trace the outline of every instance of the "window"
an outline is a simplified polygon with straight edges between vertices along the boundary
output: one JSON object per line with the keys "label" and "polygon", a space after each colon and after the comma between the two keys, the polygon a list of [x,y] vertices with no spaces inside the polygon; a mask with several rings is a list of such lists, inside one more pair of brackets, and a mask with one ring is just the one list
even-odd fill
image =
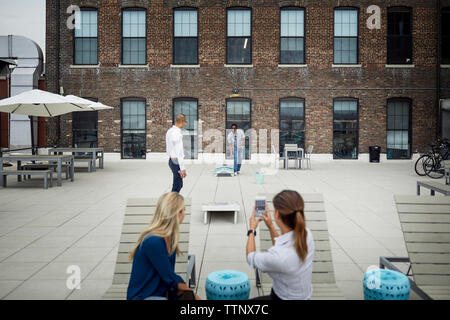
{"label": "window", "polygon": [[[73,147],[78,148],[94,148],[98,147],[98,111],[90,111],[86,112],[73,112],[72,117]],[[98,102],[98,99],[92,98],[86,98],[94,102]]]}
{"label": "window", "polygon": [[287,99],[280,100],[280,108],[279,112],[280,122],[280,131],[279,135],[280,139],[279,147],[280,151],[280,156],[283,156],[284,148],[285,144],[296,144],[300,147],[304,148],[305,134],[305,121],[304,100],[296,98],[291,98]]}
{"label": "window", "polygon": [[74,65],[98,65],[98,24],[97,17],[98,13],[96,9],[83,9],[80,11],[75,11],[75,19],[74,42]]}
{"label": "window", "polygon": [[137,99],[127,99],[122,101],[121,119],[122,127],[122,131],[121,135],[122,141],[122,159],[145,159],[146,155],[146,104],[145,100]]}
{"label": "window", "polygon": [[122,21],[123,25],[122,36],[122,65],[141,65],[146,64],[146,11],[139,9],[125,9],[122,14]]}
{"label": "window", "polygon": [[198,103],[196,99],[188,98],[180,98],[174,100],[173,111],[173,120],[180,114],[185,114],[187,122],[183,130],[183,144],[185,149],[184,153],[187,159],[196,159],[198,154],[197,124],[198,118]]}
{"label": "window", "polygon": [[358,101],[352,99],[346,100],[334,100],[333,141],[333,159],[358,159]]}
{"label": "window", "polygon": [[441,20],[441,38],[442,36],[441,45],[441,63],[444,64],[450,64],[450,7],[449,7],[442,9]]}
{"label": "window", "polygon": [[227,14],[227,64],[252,64],[251,51],[252,40],[251,37],[251,10],[244,8],[236,8],[232,9],[228,9]]}
{"label": "window", "polygon": [[337,8],[334,12],[334,64],[354,64],[358,63],[358,10],[350,8]]}
{"label": "window", "polygon": [[280,18],[281,23],[280,25],[281,29],[280,48],[280,64],[304,64],[304,9],[290,7],[288,8],[282,8]]}
{"label": "window", "polygon": [[[245,134],[247,130],[251,129],[251,111],[250,100],[246,99],[231,99],[227,101],[226,118],[226,138],[231,130],[231,124],[235,124],[239,127],[237,128],[243,130]],[[246,133],[245,152],[245,159],[250,159],[250,140],[248,135]],[[228,145],[226,148],[226,157],[230,156]]]}
{"label": "window", "polygon": [[388,8],[387,53],[387,64],[412,64],[413,60],[412,53],[412,10],[409,8],[398,7]]}
{"label": "window", "polygon": [[406,99],[392,99],[388,101],[387,108],[387,159],[410,159],[411,155],[411,141],[410,143],[411,133],[410,125],[411,121],[410,101]]}
{"label": "window", "polygon": [[198,64],[198,12],[194,9],[174,9],[174,42],[173,47],[174,52],[173,54],[174,64]]}

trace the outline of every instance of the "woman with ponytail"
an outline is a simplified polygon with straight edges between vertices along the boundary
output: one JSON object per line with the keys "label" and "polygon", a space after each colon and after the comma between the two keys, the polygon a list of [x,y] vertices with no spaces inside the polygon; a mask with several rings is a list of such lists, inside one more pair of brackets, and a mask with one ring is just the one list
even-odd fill
{"label": "woman with ponytail", "polygon": [[[248,263],[251,267],[256,268],[263,272],[267,272],[273,281],[273,285],[271,295],[257,298],[259,300],[305,300],[310,298],[312,293],[312,267],[315,247],[313,237],[311,231],[305,226],[304,207],[304,201],[298,192],[290,190],[284,190],[276,195],[273,200],[275,221],[281,231],[281,237],[277,232],[271,218],[270,211],[266,203],[266,213],[258,219],[255,218],[255,209],[253,209],[252,217],[250,219],[250,230],[248,231],[247,252],[247,259]],[[260,220],[264,220],[270,232],[272,240],[273,246],[264,252],[256,252],[255,239],[257,227]]]}
{"label": "woman with ponytail", "polygon": [[178,192],[171,192],[163,195],[159,198],[153,218],[148,228],[141,233],[130,255],[130,259],[133,263],[130,279],[127,292],[127,299],[132,300],[166,300],[181,294],[185,291],[193,291],[184,283],[183,279],[174,272],[174,268],[176,255],[181,254],[178,247],[179,233],[179,224],[183,221],[185,208],[184,203],[184,199]]}

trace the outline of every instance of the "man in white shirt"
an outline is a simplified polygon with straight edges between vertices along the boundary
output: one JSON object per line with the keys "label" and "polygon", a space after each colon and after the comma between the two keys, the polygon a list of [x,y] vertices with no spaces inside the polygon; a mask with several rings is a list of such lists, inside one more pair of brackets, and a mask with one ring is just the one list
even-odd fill
{"label": "man in white shirt", "polygon": [[239,129],[236,124],[232,124],[231,127],[232,130],[229,133],[227,137],[227,142],[229,146],[229,151],[231,156],[233,156],[234,162],[234,175],[240,174],[240,172],[243,156],[243,151],[245,144],[245,135],[243,130]]}
{"label": "man in white shirt", "polygon": [[181,129],[185,126],[186,122],[186,118],[184,114],[179,114],[175,120],[175,124],[167,131],[166,136],[166,152],[169,158],[169,166],[173,174],[173,179],[172,192],[179,192],[183,186],[183,180],[186,176],[186,172],[184,164],[184,156],[183,137]]}

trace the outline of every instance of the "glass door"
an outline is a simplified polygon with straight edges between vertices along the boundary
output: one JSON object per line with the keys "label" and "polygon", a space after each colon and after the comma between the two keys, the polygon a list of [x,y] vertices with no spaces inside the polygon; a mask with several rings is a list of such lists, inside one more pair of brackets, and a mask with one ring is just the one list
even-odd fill
{"label": "glass door", "polygon": [[333,141],[333,159],[358,159],[358,104],[357,100],[334,100]]}

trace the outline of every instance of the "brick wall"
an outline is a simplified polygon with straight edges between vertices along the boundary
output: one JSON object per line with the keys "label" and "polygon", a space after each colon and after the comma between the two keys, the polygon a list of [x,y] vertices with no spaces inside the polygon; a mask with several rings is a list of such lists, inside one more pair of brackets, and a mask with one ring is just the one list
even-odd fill
{"label": "brick wall", "polygon": [[[341,0],[307,1],[239,1],[199,0],[183,1],[167,0],[145,1],[105,0],[101,1],[47,0],[47,86],[49,91],[59,92],[59,86],[64,87],[64,93],[98,98],[100,102],[113,106],[115,110],[99,112],[99,145],[111,152],[120,152],[120,101],[127,97],[145,98],[148,105],[147,116],[147,148],[149,152],[165,152],[165,131],[172,125],[172,99],[179,97],[197,97],[199,106],[198,114],[203,123],[203,130],[214,128],[224,131],[226,101],[232,94],[233,88],[238,88],[241,96],[252,100],[252,125],[256,130],[278,128],[278,107],[280,97],[300,97],[305,99],[306,145],[314,144],[317,153],[331,153],[333,130],[333,98],[350,97],[359,99],[359,152],[366,152],[369,145],[380,145],[385,153],[386,141],[386,99],[393,97],[403,97],[412,99],[412,151],[424,151],[436,134],[436,41],[437,37],[435,0],[414,0],[413,19],[413,52],[414,68],[400,69],[386,68],[386,30],[388,6],[411,6],[411,0],[377,0],[349,1]],[[95,6],[100,4],[98,37],[99,45],[99,68],[74,69],[70,67],[73,63],[73,31],[64,26],[67,18],[66,8],[71,4]],[[305,28],[306,42],[306,68],[279,68],[279,6],[295,5],[306,8]],[[360,7],[359,31],[361,68],[333,68],[333,8],[338,5]],[[199,68],[172,68],[172,40],[173,6],[193,6],[199,8]],[[252,68],[224,68],[226,57],[226,8],[230,6],[252,6]],[[121,62],[121,9],[128,6],[141,6],[147,10],[147,54],[148,68],[132,69],[118,67]],[[49,125],[49,138],[61,129],[61,143],[71,145],[71,116],[67,115]],[[382,30],[369,30],[366,26],[366,8],[374,3],[382,8]],[[443,87],[450,88],[449,72],[443,70],[441,74]],[[60,49],[58,54],[58,25],[60,40]]]}

